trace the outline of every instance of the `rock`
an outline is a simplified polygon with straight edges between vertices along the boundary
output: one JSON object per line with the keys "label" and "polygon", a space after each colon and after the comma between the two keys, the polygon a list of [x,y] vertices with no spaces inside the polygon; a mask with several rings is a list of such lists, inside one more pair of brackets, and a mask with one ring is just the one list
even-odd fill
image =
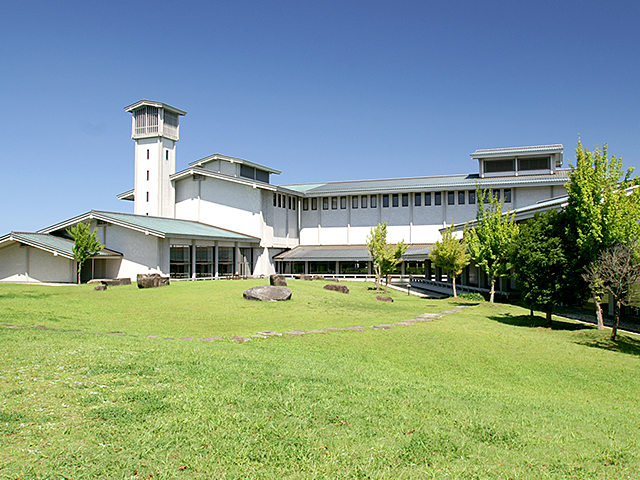
{"label": "rock", "polygon": [[302,274],[301,276],[300,274],[300,279],[306,281],[312,281],[312,279],[313,279],[311,275]]}
{"label": "rock", "polygon": [[94,288],[95,291],[105,291],[107,290],[107,286],[103,284],[98,284],[100,285],[96,285]]}
{"label": "rock", "polygon": [[137,282],[138,288],[152,288],[169,285],[170,284],[170,280],[169,276],[165,276],[155,273],[151,274],[137,274]]}
{"label": "rock", "polygon": [[88,281],[87,284],[100,284],[110,286],[131,285],[131,278],[116,278],[114,279],[93,279]]}
{"label": "rock", "polygon": [[249,338],[240,336],[233,336],[229,338],[231,339],[230,340],[240,344],[243,343],[244,343],[250,340]]}
{"label": "rock", "polygon": [[262,286],[256,286],[243,292],[243,297],[248,300],[265,301],[285,301],[291,299],[292,293],[289,288],[281,286],[275,286],[266,285]]}
{"label": "rock", "polygon": [[273,286],[287,287],[287,283],[285,278],[284,275],[275,274],[271,274],[269,278],[270,278],[270,285]]}
{"label": "rock", "polygon": [[394,301],[392,297],[384,296],[377,295],[376,298],[377,301],[387,302],[391,303]]}
{"label": "rock", "polygon": [[313,275],[312,278],[312,280],[324,280],[324,276],[320,275]]}
{"label": "rock", "polygon": [[326,291],[327,290],[335,291],[347,294],[349,293],[349,288],[345,285],[338,284],[334,285],[332,284],[328,284],[323,287]]}

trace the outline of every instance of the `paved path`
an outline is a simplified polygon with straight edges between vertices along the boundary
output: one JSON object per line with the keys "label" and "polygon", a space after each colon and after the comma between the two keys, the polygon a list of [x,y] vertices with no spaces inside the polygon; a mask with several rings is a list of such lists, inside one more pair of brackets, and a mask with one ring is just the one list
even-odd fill
{"label": "paved path", "polygon": [[[219,336],[215,336],[200,338],[196,338],[192,336],[180,337],[177,340],[190,341],[196,340],[205,342],[222,341],[226,340],[238,343],[244,343],[253,339],[266,339],[270,337],[287,335],[292,336],[299,336],[311,334],[318,334],[341,331],[348,331],[363,332],[367,329],[380,330],[390,330],[396,327],[403,326],[412,326],[419,322],[423,322],[430,321],[441,318],[446,315],[460,313],[465,309],[475,305],[462,305],[444,311],[440,313],[426,313],[416,316],[415,318],[401,321],[390,324],[384,323],[367,327],[359,325],[339,328],[326,328],[318,330],[293,330],[281,332],[269,330],[261,331],[250,337],[237,336],[233,336],[226,338]],[[12,325],[0,325],[3,328],[19,329],[26,328],[50,330],[60,331],[57,329],[50,328],[40,325],[36,325],[27,327]],[[114,333],[70,331],[67,333],[87,333],[95,335],[108,335],[125,336],[125,333],[118,332]],[[146,338],[168,340],[176,340],[174,337],[163,337],[159,335],[147,335]],[[139,337],[141,335],[128,335],[126,336]]]}

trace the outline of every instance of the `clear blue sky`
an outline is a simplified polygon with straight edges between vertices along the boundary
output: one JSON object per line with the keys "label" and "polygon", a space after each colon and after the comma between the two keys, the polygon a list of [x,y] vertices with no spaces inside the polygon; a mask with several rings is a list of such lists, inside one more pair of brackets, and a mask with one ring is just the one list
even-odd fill
{"label": "clear blue sky", "polygon": [[216,152],[248,159],[283,171],[273,179],[277,184],[474,172],[478,166],[468,155],[476,149],[556,143],[565,145],[565,165],[573,157],[579,134],[587,149],[606,141],[610,152],[622,156],[625,166],[640,167],[640,1],[435,2],[375,1],[350,1],[104,2],[7,2],[0,18],[0,88],[4,113],[0,117],[2,175],[0,233],[36,230],[93,209],[131,212],[134,204],[116,200],[115,195],[133,187],[133,142],[130,137],[130,115],[122,108],[143,98],[164,102],[189,112],[181,121],[181,139],[178,145],[178,171],[194,160]]}

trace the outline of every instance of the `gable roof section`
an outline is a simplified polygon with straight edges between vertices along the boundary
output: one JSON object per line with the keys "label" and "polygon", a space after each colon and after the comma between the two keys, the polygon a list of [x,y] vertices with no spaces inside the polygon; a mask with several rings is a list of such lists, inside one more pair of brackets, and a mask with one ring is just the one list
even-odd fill
{"label": "gable roof section", "polygon": [[[72,260],[74,259],[73,250],[74,242],[68,239],[48,234],[41,233],[21,232],[12,232],[0,238],[0,244],[13,241],[49,252],[56,256],[61,256]],[[103,250],[92,258],[117,258],[122,257],[122,254],[108,249]]]}
{"label": "gable roof section", "polygon": [[255,243],[259,242],[258,238],[246,235],[194,221],[132,214],[93,210],[89,212],[41,230],[37,233],[49,233],[60,230],[87,220],[99,220],[160,238],[179,238],[250,242]]}
{"label": "gable roof section", "polygon": [[171,106],[167,104],[160,102],[144,99],[139,101],[124,108],[126,112],[131,112],[143,106],[151,106],[164,109],[173,113],[184,116],[187,112]]}
{"label": "gable roof section", "polygon": [[568,180],[569,169],[558,169],[555,174],[542,174],[532,175],[480,178],[478,174],[468,174],[387,179],[346,181],[309,184],[284,185],[281,187],[299,192],[307,196],[318,196],[335,194],[400,192],[423,191],[441,191],[449,189],[458,189],[473,190],[478,186],[485,188],[504,186],[518,187],[532,185],[564,185]]}
{"label": "gable roof section", "polygon": [[227,156],[219,153],[215,153],[208,156],[190,163],[189,162],[189,166],[196,167],[201,167],[204,165],[213,161],[220,160],[226,161],[232,163],[237,163],[260,169],[274,174],[280,174],[281,171],[274,169],[270,167],[259,164],[240,158]]}
{"label": "gable roof section", "polygon": [[490,149],[479,149],[472,153],[470,156],[475,159],[482,158],[494,158],[506,156],[525,155],[550,154],[559,153],[563,153],[563,144],[554,144],[552,145],[545,145],[521,147],[513,147]]}

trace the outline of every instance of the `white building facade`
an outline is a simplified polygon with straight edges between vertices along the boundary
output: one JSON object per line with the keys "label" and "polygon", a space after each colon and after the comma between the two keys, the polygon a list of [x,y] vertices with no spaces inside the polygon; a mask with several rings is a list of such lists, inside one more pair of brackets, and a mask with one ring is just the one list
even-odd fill
{"label": "white building facade", "polygon": [[[565,195],[568,169],[562,169],[563,147],[559,145],[478,150],[471,155],[478,163],[478,172],[470,174],[285,185],[274,185],[271,179],[281,171],[239,158],[216,154],[191,162],[186,169],[176,172],[176,145],[179,140],[179,120],[187,113],[164,103],[142,100],[125,108],[132,116],[132,137],[135,143],[133,189],[117,196],[134,203],[133,214],[93,211],[30,234],[13,232],[0,238],[0,281],[43,281],[72,282],[74,269],[66,229],[80,222],[88,222],[106,248],[105,253],[94,259],[85,278],[135,277],[138,273],[155,272],[169,274],[175,278],[214,278],[224,276],[255,276],[276,273],[368,274],[372,270],[366,249],[366,238],[373,227],[386,221],[391,244],[402,240],[410,246],[400,272],[431,275],[427,259],[430,246],[440,238],[440,230],[452,223],[463,224],[474,219],[477,211],[477,188],[488,189],[503,200],[505,209],[521,209]],[[26,263],[24,250],[37,249]]]}

